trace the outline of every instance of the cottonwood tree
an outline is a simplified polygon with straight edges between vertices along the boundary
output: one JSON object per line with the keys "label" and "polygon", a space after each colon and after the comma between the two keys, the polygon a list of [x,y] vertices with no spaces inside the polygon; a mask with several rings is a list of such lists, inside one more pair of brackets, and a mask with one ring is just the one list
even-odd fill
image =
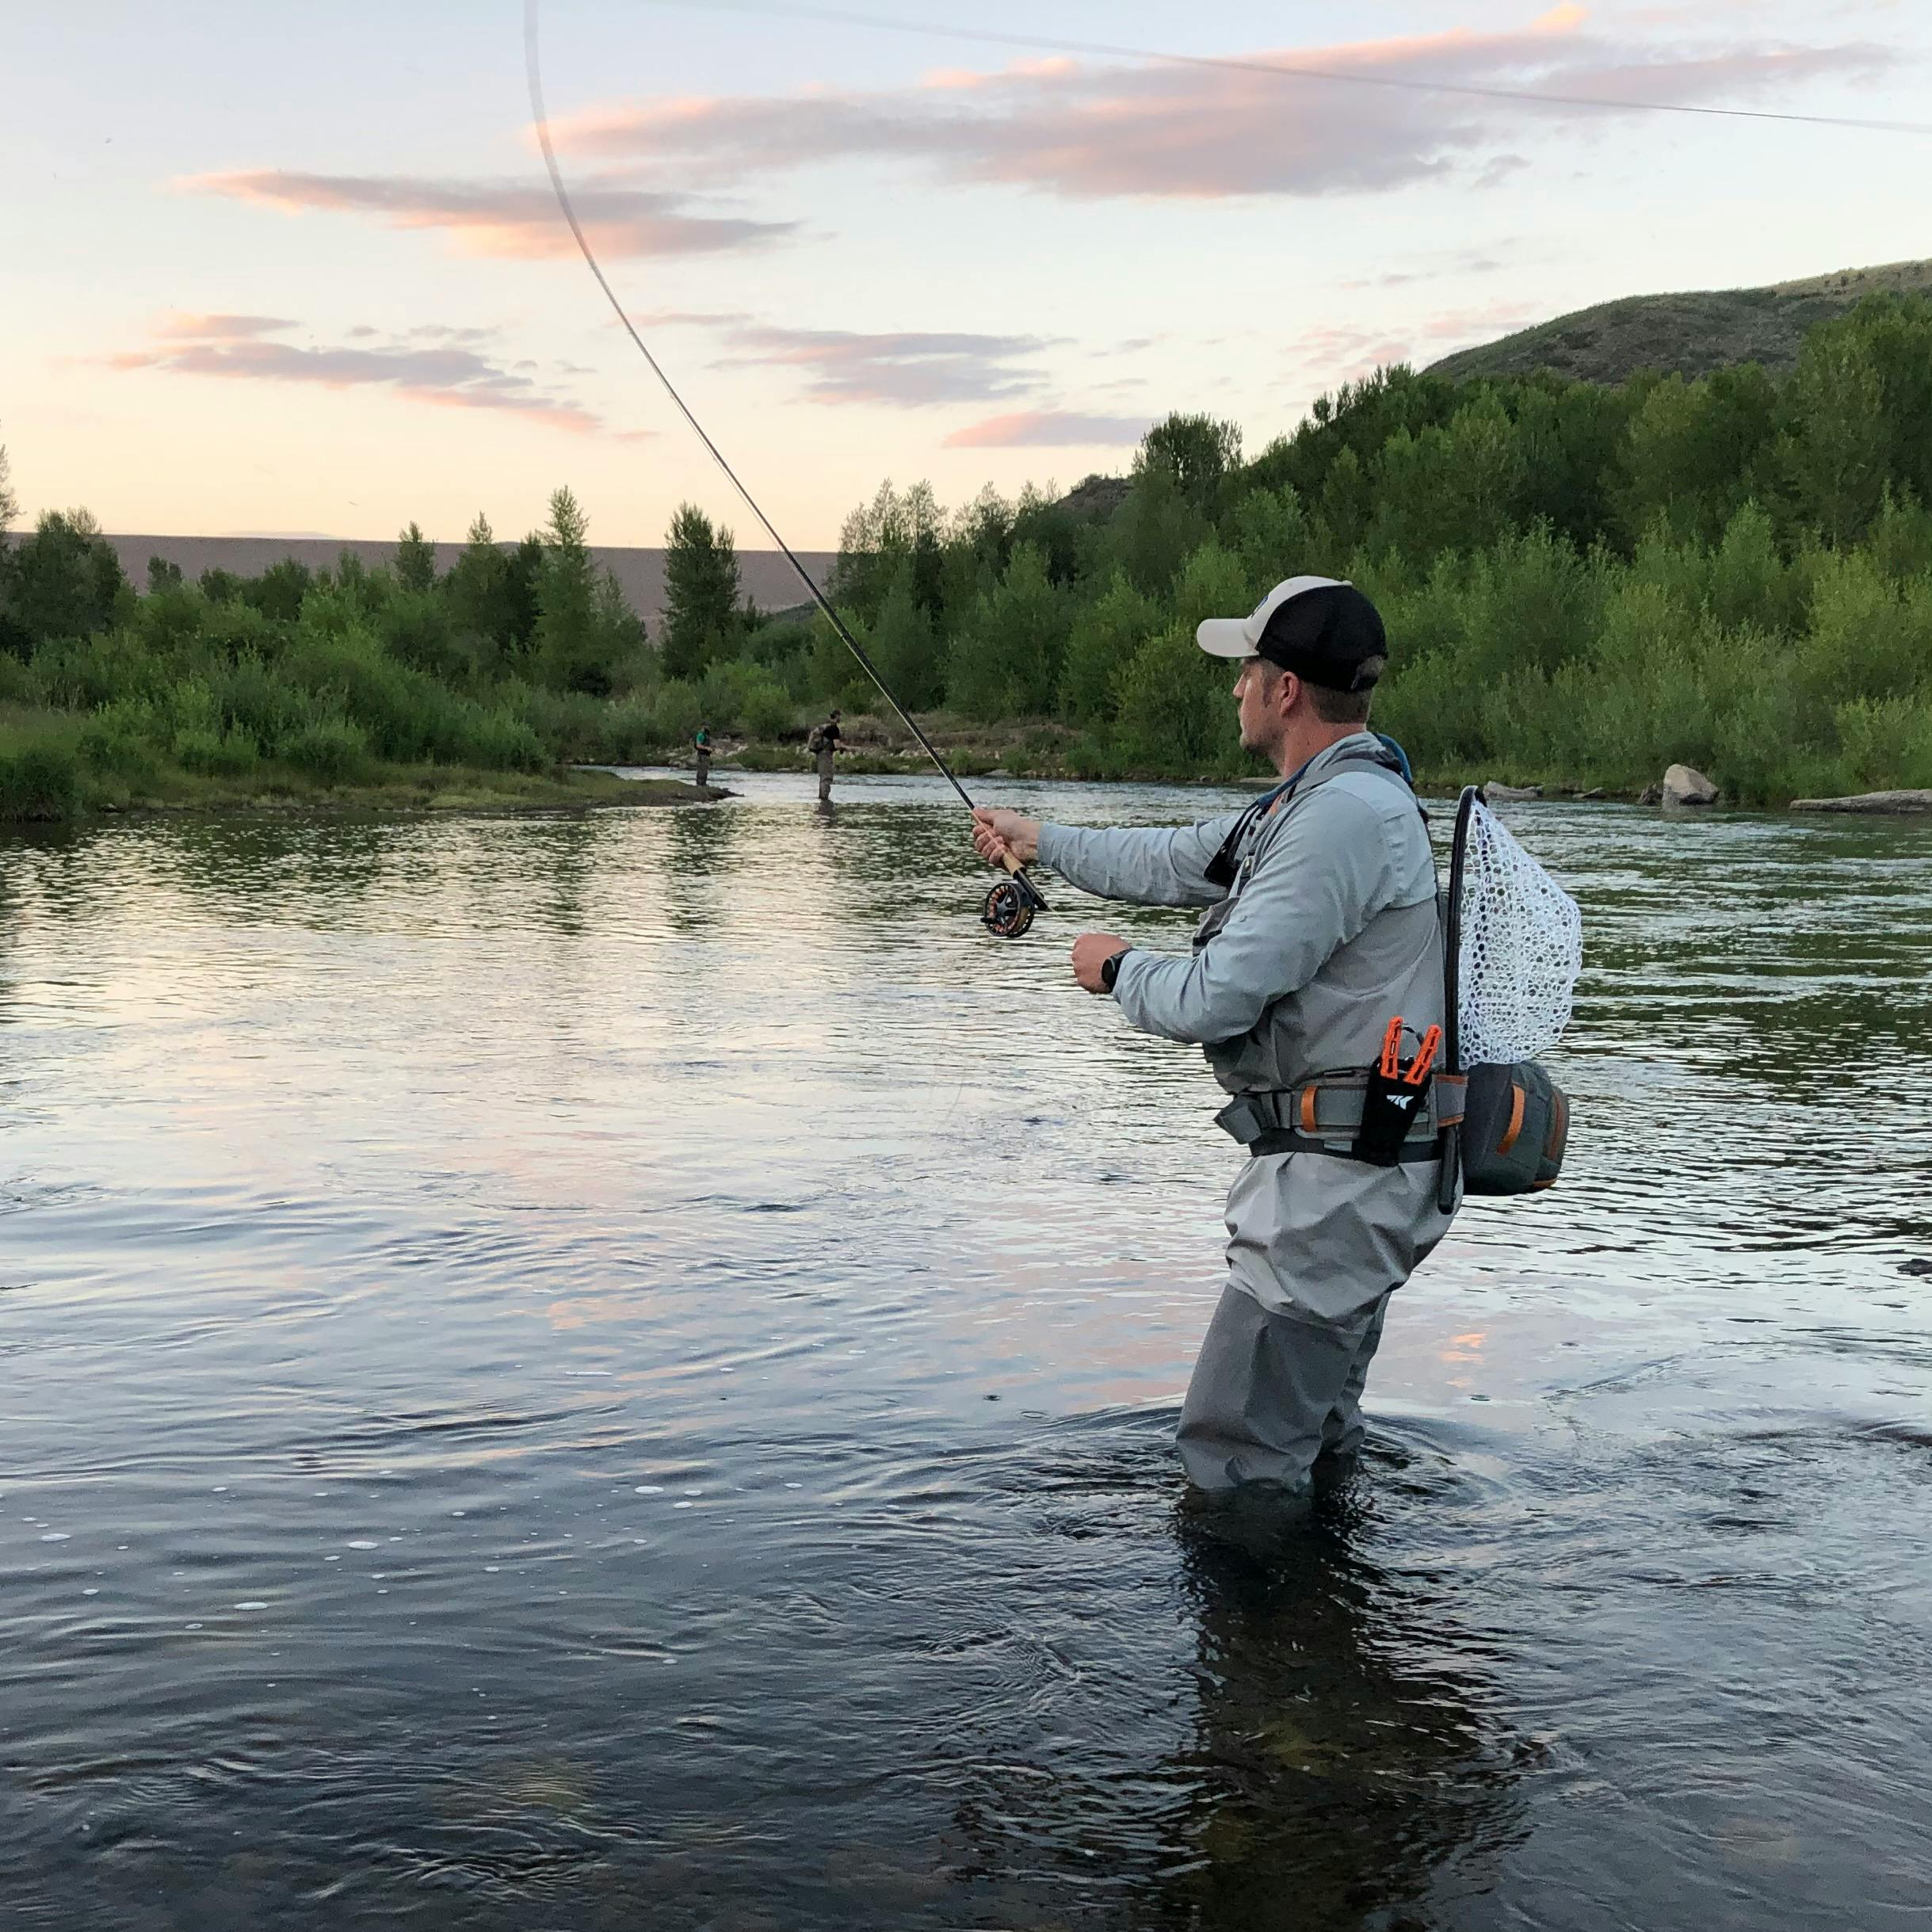
{"label": "cottonwood tree", "polygon": [[444,582],[445,593],[460,629],[474,637],[507,649],[512,641],[506,592],[510,560],[496,543],[487,516],[479,512],[468,529],[465,545]]}
{"label": "cottonwood tree", "polygon": [[550,498],[550,520],[543,534],[544,563],[537,588],[537,613],[534,642],[545,679],[556,689],[605,695],[611,686],[599,626],[598,575],[587,545],[588,518],[568,488],[559,488]]}
{"label": "cottonwood tree", "polygon": [[397,582],[403,590],[420,594],[433,589],[436,580],[434,546],[427,540],[418,524],[413,519],[400,533],[394,566]]}
{"label": "cottonwood tree", "polygon": [[1136,475],[1156,468],[1165,469],[1173,479],[1183,499],[1200,513],[1211,514],[1216,506],[1223,484],[1239,465],[1243,433],[1237,424],[1205,415],[1174,413],[1150,430],[1142,441],[1136,461]]}
{"label": "cottonwood tree", "polygon": [[711,663],[729,655],[737,628],[740,578],[732,533],[714,526],[701,510],[688,502],[678,507],[670,527],[665,567],[665,605],[661,631],[661,666],[667,678],[699,678]]}

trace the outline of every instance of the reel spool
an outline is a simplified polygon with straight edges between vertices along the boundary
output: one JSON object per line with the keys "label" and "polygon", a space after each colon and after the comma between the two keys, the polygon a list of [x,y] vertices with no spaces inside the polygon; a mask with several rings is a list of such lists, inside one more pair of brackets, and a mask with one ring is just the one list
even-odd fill
{"label": "reel spool", "polygon": [[1025,876],[1015,874],[995,885],[988,892],[983,912],[983,922],[991,934],[1003,938],[1018,938],[1029,931],[1038,911],[1047,909],[1044,898]]}

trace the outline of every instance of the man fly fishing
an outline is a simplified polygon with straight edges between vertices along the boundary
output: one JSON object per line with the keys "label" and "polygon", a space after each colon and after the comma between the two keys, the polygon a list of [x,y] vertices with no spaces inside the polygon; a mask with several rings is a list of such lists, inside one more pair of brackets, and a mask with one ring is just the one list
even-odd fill
{"label": "man fly fishing", "polygon": [[1010,810],[976,809],[973,843],[990,864],[1043,862],[1083,890],[1136,903],[1205,907],[1189,956],[1166,956],[1106,933],[1083,933],[1071,953],[1078,984],[1114,999],[1132,1026],[1201,1046],[1231,1102],[1217,1118],[1249,1155],[1227,1200],[1228,1276],[1183,1403],[1178,1443],[1188,1476],[1208,1492],[1259,1481],[1296,1487],[1357,1450],[1363,1434],[1359,1403],[1391,1296],[1442,1236],[1450,1216],[1438,1205],[1439,1165],[1430,1071],[1445,1013],[1442,945],[1430,842],[1399,753],[1366,729],[1372,691],[1388,655],[1384,626],[1370,600],[1346,582],[1304,575],[1279,583],[1248,617],[1203,622],[1197,641],[1209,655],[1240,660],[1235,689],[1243,746],[1270,759],[1284,782],[1244,811],[1171,830],[1083,830],[1033,820]]}
{"label": "man fly fishing", "polygon": [[815,760],[819,783],[818,800],[820,804],[830,804],[835,768],[835,756],[842,744],[841,712],[834,708],[809,736],[808,748]]}

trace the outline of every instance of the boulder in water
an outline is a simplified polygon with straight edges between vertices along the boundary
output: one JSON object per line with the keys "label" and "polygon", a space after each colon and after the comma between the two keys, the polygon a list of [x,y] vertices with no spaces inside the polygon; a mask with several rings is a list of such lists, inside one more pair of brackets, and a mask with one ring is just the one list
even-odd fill
{"label": "boulder in water", "polygon": [[1681,763],[1669,766],[1660,786],[1660,802],[1667,806],[1705,806],[1716,804],[1720,795],[1716,785],[1701,773]]}
{"label": "boulder in water", "polygon": [[1543,787],[1539,785],[1522,787],[1514,787],[1490,781],[1480,788],[1486,803],[1514,802],[1541,799],[1543,796]]}

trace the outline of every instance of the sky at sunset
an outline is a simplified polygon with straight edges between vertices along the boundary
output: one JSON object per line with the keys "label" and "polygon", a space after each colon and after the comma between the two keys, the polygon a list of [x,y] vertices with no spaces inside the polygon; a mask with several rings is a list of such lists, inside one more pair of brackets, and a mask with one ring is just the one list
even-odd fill
{"label": "sky at sunset", "polygon": [[[1147,422],[1177,408],[1234,418],[1256,451],[1324,391],[1385,361],[1422,362],[1532,321],[1626,292],[1751,284],[1932,254],[1932,135],[1536,104],[1518,92],[1932,123],[1932,7],[1905,4],[1449,5],[980,0],[968,10],[874,1],[918,34],[781,12],[627,0],[545,0],[544,78],[563,165],[613,283],[697,412],[794,544],[820,547],[882,478],[930,479],[944,501],[1125,467]],[[0,430],[25,512],[84,504],[115,532],[389,536],[407,519],[453,540],[479,509],[509,537],[540,521],[551,488],[571,484],[603,543],[658,544],[674,505],[691,498],[762,544],[611,317],[558,216],[529,125],[520,0],[339,0],[325,7],[195,0],[168,7],[74,0],[6,10],[0,120]],[[1324,69],[1327,80],[941,36],[962,23],[974,31]]]}

